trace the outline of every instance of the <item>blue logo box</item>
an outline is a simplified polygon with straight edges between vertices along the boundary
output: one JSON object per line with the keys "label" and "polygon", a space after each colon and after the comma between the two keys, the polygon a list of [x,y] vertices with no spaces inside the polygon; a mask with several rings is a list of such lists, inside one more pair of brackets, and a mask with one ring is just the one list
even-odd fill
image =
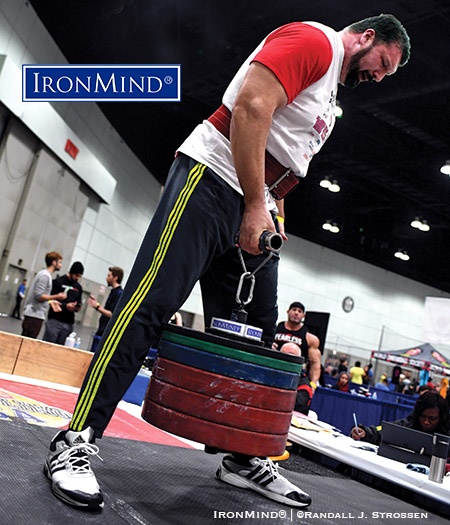
{"label": "blue logo box", "polygon": [[64,101],[137,102],[141,101],[172,102],[180,101],[181,71],[181,65],[22,65],[22,79],[23,101],[43,101],[47,102]]}

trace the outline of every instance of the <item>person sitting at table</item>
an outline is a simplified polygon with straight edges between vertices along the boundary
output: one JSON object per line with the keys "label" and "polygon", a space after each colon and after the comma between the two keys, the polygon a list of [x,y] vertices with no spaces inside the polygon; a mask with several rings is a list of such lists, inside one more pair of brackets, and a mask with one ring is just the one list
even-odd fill
{"label": "person sitting at table", "polygon": [[[427,391],[418,397],[412,413],[405,418],[392,422],[395,424],[430,434],[438,433],[446,435],[450,435],[450,424],[449,407],[447,401],[435,391]],[[377,445],[381,442],[382,432],[382,426],[366,426],[358,423],[358,427],[353,427],[351,431],[351,437],[355,440],[368,442]]]}
{"label": "person sitting at table", "polygon": [[349,388],[350,376],[348,372],[342,371],[339,375],[336,384],[331,388],[344,392],[349,392]]}
{"label": "person sitting at table", "polygon": [[380,378],[380,381],[375,384],[375,388],[382,390],[389,391],[389,386],[388,380],[386,375],[382,375]]}

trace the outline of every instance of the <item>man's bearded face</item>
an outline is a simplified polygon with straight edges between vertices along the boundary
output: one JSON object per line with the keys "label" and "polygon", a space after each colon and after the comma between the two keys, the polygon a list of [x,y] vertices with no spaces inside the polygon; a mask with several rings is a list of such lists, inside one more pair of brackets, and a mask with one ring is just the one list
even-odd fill
{"label": "man's bearded face", "polygon": [[344,82],[344,86],[351,88],[356,88],[361,82],[363,80],[370,82],[374,79],[367,71],[361,71],[360,67],[360,63],[361,59],[371,51],[374,46],[373,43],[370,47],[360,51],[352,57],[349,65],[349,69]]}

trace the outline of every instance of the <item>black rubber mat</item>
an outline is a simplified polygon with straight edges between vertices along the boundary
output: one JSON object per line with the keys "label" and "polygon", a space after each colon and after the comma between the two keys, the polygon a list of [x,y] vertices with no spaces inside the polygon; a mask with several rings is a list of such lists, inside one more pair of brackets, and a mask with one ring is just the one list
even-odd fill
{"label": "black rubber mat", "polygon": [[[106,437],[98,441],[103,462],[95,457],[93,466],[105,495],[105,507],[101,513],[88,513],[71,508],[58,500],[51,494],[49,482],[41,471],[49,442],[55,433],[53,429],[31,425],[18,420],[0,422],[1,464],[0,488],[2,496],[2,504],[0,521],[1,525],[82,525],[86,524],[173,525],[248,524],[259,525],[292,523],[296,524],[337,525],[357,524],[426,523],[430,525],[445,523],[444,518],[418,508],[353,480],[326,474],[326,470],[322,468],[321,476],[306,469],[308,473],[287,471],[286,476],[309,492],[314,500],[312,506],[299,515],[296,510],[269,500],[255,493],[232,487],[216,479],[213,475],[222,456],[209,455],[201,451]],[[382,513],[426,513],[426,517],[415,519],[383,517]],[[375,519],[370,516],[372,512],[380,513]],[[365,519],[356,519],[364,512]]]}

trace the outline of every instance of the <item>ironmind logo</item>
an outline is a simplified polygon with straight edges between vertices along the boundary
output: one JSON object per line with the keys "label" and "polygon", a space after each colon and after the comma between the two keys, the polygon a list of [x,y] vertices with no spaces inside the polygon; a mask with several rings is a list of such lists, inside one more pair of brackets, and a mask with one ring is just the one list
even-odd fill
{"label": "ironmind logo", "polygon": [[165,102],[172,101],[180,101],[180,83],[181,65],[22,65],[22,76],[23,101],[99,101],[103,102],[114,101],[126,102],[149,101]]}

